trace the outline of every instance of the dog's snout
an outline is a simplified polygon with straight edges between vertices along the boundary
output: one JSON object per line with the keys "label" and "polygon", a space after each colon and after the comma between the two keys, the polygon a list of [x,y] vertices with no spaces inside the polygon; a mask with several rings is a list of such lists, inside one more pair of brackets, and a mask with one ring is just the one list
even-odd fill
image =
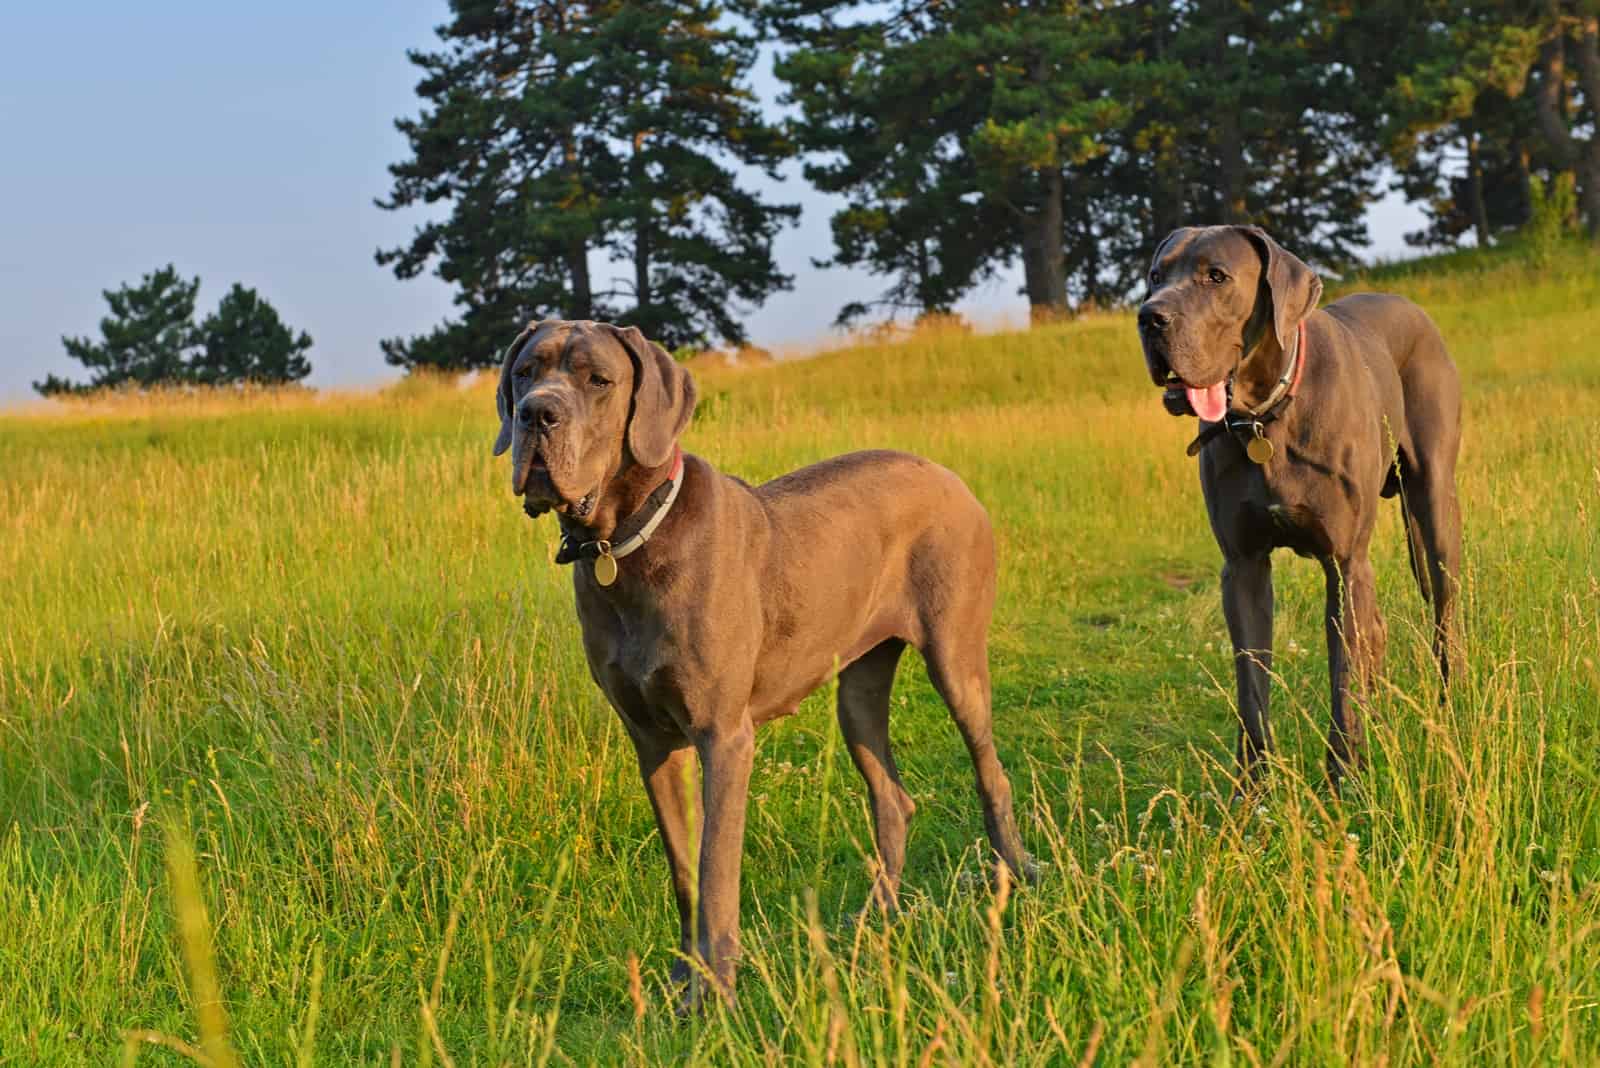
{"label": "dog's snout", "polygon": [[525,399],[519,410],[519,420],[526,429],[551,430],[562,423],[562,413],[553,399],[547,396],[531,396]]}
{"label": "dog's snout", "polygon": [[1158,333],[1166,331],[1170,327],[1173,317],[1167,312],[1148,303],[1142,306],[1138,314],[1138,326],[1141,331]]}

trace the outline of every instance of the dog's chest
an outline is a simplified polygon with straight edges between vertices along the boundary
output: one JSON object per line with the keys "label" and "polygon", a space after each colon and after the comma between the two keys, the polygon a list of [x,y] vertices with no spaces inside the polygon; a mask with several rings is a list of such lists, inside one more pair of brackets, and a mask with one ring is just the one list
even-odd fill
{"label": "dog's chest", "polygon": [[676,725],[669,711],[682,705],[671,653],[672,646],[661,623],[650,615],[622,616],[612,612],[580,611],[586,655],[592,676],[616,710],[640,726],[666,728]]}
{"label": "dog's chest", "polygon": [[1316,482],[1302,477],[1302,473],[1287,471],[1291,461],[1280,455],[1268,465],[1258,465],[1248,460],[1240,447],[1237,457],[1229,457],[1216,464],[1206,481],[1206,499],[1215,532],[1224,548],[1239,555],[1254,555],[1284,547],[1302,555],[1315,556],[1325,553],[1331,540],[1327,526],[1328,502],[1321,499]]}

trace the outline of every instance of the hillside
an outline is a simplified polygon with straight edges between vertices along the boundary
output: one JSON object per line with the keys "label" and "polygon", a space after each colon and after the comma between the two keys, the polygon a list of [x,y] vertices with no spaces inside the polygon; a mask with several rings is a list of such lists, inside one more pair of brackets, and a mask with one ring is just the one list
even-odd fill
{"label": "hillside", "polygon": [[[132,1029],[195,1041],[194,981],[176,936],[164,832],[193,840],[233,1042],[245,1063],[283,1062],[306,1050],[323,1062],[581,1063],[1076,1063],[1092,1048],[1102,1063],[1597,1063],[1600,1053],[1600,383],[1600,255],[1572,249],[1539,268],[1508,254],[1390,267],[1330,289],[1386,288],[1418,300],[1437,320],[1462,371],[1467,405],[1462,472],[1468,672],[1440,704],[1395,508],[1385,509],[1373,555],[1390,632],[1388,679],[1369,723],[1373,761],[1354,797],[1333,804],[1319,780],[1327,705],[1320,569],[1286,557],[1277,571],[1275,723],[1284,761],[1260,809],[1227,807],[1233,673],[1215,585],[1218,562],[1187,445],[1194,423],[1167,418],[1145,375],[1129,316],[1116,313],[1016,335],[931,334],[752,369],[706,370],[686,448],[753,482],[844,450],[885,446],[923,453],[960,472],[990,511],[998,532],[1002,582],[992,637],[997,740],[1015,785],[1023,835],[1047,874],[994,917],[966,752],[913,656],[902,665],[893,708],[897,757],[920,811],[911,825],[904,918],[849,927],[869,888],[870,819],[825,692],[760,737],[745,866],[745,964],[739,1008],[688,1024],[671,1020],[662,988],[676,924],[660,849],[627,741],[586,673],[553,523],[524,518],[495,459],[492,386],[414,381],[374,394],[205,395],[0,413],[0,916],[0,1048],[41,1063],[107,1063]],[[139,1063],[177,1063],[175,1053],[136,1036]],[[641,955],[643,1021],[630,1000],[629,953]]]}

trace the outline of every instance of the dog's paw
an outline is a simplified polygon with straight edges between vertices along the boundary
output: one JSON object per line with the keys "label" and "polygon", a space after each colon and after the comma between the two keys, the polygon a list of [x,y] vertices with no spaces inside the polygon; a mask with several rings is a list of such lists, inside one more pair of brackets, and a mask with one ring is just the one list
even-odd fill
{"label": "dog's paw", "polygon": [[684,1019],[707,1015],[719,1002],[730,1009],[736,1002],[735,987],[735,970],[733,966],[724,966],[719,977],[713,978],[702,968],[686,964],[686,980],[679,992],[674,1013],[680,1019]]}

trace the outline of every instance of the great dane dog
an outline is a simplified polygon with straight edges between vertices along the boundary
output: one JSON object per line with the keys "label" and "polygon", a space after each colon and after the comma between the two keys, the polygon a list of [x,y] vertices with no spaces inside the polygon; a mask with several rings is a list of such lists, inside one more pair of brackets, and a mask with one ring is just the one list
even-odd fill
{"label": "great dane dog", "polygon": [[1326,572],[1325,624],[1333,694],[1327,765],[1334,788],[1362,757],[1361,713],[1352,697],[1352,667],[1357,698],[1382,660],[1387,633],[1377,606],[1369,547],[1380,497],[1401,497],[1413,573],[1433,615],[1433,643],[1443,681],[1448,682],[1453,652],[1454,607],[1461,555],[1460,520],[1455,485],[1462,405],[1457,371],[1434,324],[1420,308],[1399,296],[1369,293],[1347,296],[1317,311],[1322,285],[1311,269],[1256,226],[1180,228],[1162,241],[1154,256],[1138,327],[1149,372],[1174,415],[1199,415],[1201,431],[1189,451],[1199,453],[1200,479],[1213,532],[1224,555],[1221,599],[1235,654],[1240,730],[1237,751],[1241,788],[1253,780],[1271,743],[1267,714],[1274,616],[1270,553],[1281,546],[1320,560]]}
{"label": "great dane dog", "polygon": [[[563,535],[557,562],[573,563],[577,612],[589,668],[631,736],[668,860],[680,921],[681,958],[672,969],[690,1007],[700,1002],[703,975],[731,997],[739,948],[739,884],[755,728],[793,711],[802,699],[838,671],[837,715],[848,749],[868,788],[878,847],[873,899],[892,908],[903,867],[907,821],[916,807],[900,781],[889,739],[890,690],[904,646],[916,645],[970,752],[990,843],[1014,872],[1024,874],[1026,861],[1013,815],[1011,789],[992,740],[987,634],[995,592],[995,558],[991,522],[958,476],[922,458],[883,450],[836,457],[753,488],[677,446],[697,401],[688,372],[636,329],[591,322],[545,321],[530,325],[506,351],[498,394],[501,427],[494,453],[512,452],[512,488],[531,515],[554,509]],[[697,756],[702,774],[698,803],[691,785]]]}

